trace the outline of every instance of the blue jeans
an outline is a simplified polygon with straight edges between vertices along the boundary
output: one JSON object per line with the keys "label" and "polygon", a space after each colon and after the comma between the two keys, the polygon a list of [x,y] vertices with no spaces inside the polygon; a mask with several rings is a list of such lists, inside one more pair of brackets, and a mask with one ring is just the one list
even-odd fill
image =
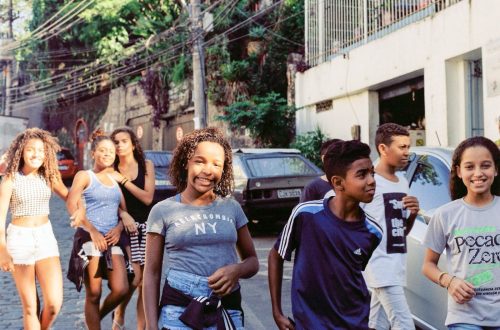
{"label": "blue jeans", "polygon": [[[176,270],[169,270],[167,274],[167,280],[170,286],[192,297],[205,296],[207,297],[211,295],[212,291],[208,286],[208,282],[207,277],[200,276],[193,274]],[[190,330],[191,328],[185,325],[179,318],[186,308],[181,306],[165,305],[162,309],[160,315],[158,324],[160,329],[165,328],[171,330]],[[241,311],[237,310],[227,310],[237,330],[244,330],[243,323],[243,316]],[[216,330],[215,324],[213,327],[205,328],[205,330]]]}
{"label": "blue jeans", "polygon": [[500,327],[495,327],[497,326],[491,327],[481,326],[469,324],[461,323],[458,323],[454,324],[450,324],[448,327],[449,330],[500,330]]}

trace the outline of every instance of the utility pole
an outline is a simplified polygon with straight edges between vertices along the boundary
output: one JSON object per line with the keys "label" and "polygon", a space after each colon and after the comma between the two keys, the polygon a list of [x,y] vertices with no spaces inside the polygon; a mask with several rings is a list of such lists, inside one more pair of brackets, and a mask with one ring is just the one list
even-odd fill
{"label": "utility pole", "polygon": [[[11,115],[11,106],[10,108],[11,99],[10,101],[11,96],[12,62],[13,58],[6,52],[4,55],[0,50],[0,64],[2,64],[2,72],[4,76],[3,83],[3,93],[4,97],[3,108],[0,104],[0,108],[2,111],[1,115]],[[8,17],[8,32],[5,39],[6,43],[13,40],[13,1],[9,0],[8,11],[7,9]],[[3,38],[0,34],[0,39]],[[1,45],[2,44],[2,40],[0,40]]]}
{"label": "utility pole", "polygon": [[9,32],[8,39],[13,39],[13,19],[14,21],[13,14],[13,0],[9,0],[8,15]]}
{"label": "utility pole", "polygon": [[5,78],[5,102],[4,115],[10,116],[12,115],[11,108],[11,104],[10,106],[11,100],[10,101],[11,95],[11,66],[11,61],[9,60],[8,59],[4,68]]}
{"label": "utility pole", "polygon": [[200,0],[190,0],[191,10],[191,31],[193,38],[192,60],[193,60],[192,66],[193,70],[193,96],[195,112],[194,115],[194,129],[205,128],[207,125],[207,111],[205,87],[205,69],[203,44],[204,36],[202,24],[202,19],[200,16]]}

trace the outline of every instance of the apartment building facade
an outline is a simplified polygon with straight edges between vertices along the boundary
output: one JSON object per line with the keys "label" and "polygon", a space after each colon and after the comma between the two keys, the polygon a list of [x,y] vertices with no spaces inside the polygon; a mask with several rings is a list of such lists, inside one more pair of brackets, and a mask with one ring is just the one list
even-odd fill
{"label": "apartment building facade", "polygon": [[494,140],[499,138],[498,122],[500,114],[500,30],[497,25],[500,20],[500,1],[494,0],[306,0],[306,59],[309,69],[296,75],[296,104],[298,110],[296,117],[297,135],[318,128],[333,138],[349,139],[356,136],[373,146],[375,131],[383,122],[396,122],[410,128],[413,145],[455,146],[465,138],[481,134]]}

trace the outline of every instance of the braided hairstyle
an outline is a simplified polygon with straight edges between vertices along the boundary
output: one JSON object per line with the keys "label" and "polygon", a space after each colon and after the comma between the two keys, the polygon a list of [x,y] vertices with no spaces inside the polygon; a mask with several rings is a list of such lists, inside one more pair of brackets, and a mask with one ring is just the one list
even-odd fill
{"label": "braided hairstyle", "polygon": [[106,140],[110,140],[113,144],[114,146],[114,141],[112,140],[110,136],[106,135],[104,131],[102,129],[98,128],[91,134],[90,140],[91,142],[91,151],[94,152],[100,142]]}
{"label": "braided hairstyle", "polygon": [[38,139],[42,141],[44,145],[44,162],[38,170],[38,174],[43,177],[50,187],[62,180],[58,169],[57,152],[61,150],[56,138],[52,136],[50,132],[44,130],[39,128],[29,128],[19,134],[15,137],[6,153],[6,158],[8,162],[7,168],[5,174],[8,176],[12,176],[17,172],[21,171],[24,165],[23,152],[28,141],[32,139]]}
{"label": "braided hairstyle", "polygon": [[228,142],[225,138],[221,130],[217,128],[211,127],[196,130],[184,136],[173,152],[173,158],[169,170],[170,179],[173,185],[176,186],[178,192],[184,191],[187,186],[187,163],[193,156],[197,145],[202,142],[212,142],[217,143],[223,147],[224,151],[224,164],[221,179],[214,188],[214,193],[220,196],[224,197],[232,192],[234,185],[232,162],[232,151]]}

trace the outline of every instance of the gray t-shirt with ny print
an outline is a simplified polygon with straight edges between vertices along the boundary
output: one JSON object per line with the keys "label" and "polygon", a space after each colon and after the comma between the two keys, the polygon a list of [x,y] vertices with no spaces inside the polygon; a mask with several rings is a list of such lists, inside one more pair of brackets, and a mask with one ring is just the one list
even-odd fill
{"label": "gray t-shirt with ny print", "polygon": [[180,203],[179,194],[155,205],[150,212],[147,223],[147,232],[160,234],[165,236],[165,247],[168,259],[167,269],[174,269],[202,276],[211,276],[218,268],[239,262],[236,250],[237,230],[246,225],[248,221],[240,205],[232,198],[218,198],[210,204],[205,206],[194,206]]}

